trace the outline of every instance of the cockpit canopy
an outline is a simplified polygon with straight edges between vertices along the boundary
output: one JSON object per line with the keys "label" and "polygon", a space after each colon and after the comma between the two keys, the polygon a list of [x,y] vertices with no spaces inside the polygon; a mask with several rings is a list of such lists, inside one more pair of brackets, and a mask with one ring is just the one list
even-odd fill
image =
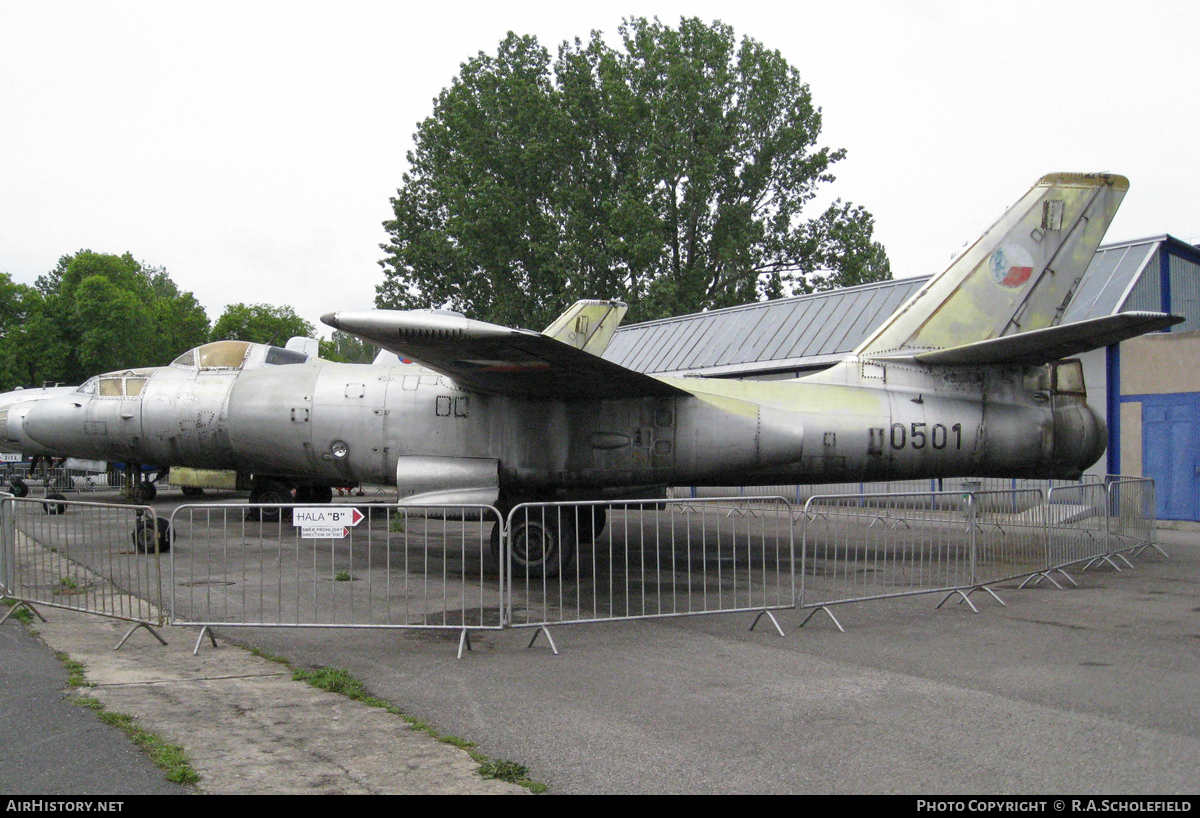
{"label": "cockpit canopy", "polygon": [[[171,367],[204,371],[237,371],[268,366],[299,364],[307,362],[311,356],[297,351],[273,346],[233,340],[209,343],[189,350],[173,361]],[[140,395],[148,377],[153,375],[155,369],[133,369],[106,373],[89,379],[77,389],[76,393],[106,397],[135,397]]]}
{"label": "cockpit canopy", "polygon": [[127,396],[134,397],[140,395],[151,370],[142,368],[112,372],[91,378],[86,381],[74,391],[79,394],[96,395],[102,397],[118,397]]}
{"label": "cockpit canopy", "polygon": [[170,364],[174,367],[207,370],[238,370],[268,366],[298,364],[308,362],[309,356],[300,352],[279,347],[233,340],[213,342],[194,348],[181,355]]}

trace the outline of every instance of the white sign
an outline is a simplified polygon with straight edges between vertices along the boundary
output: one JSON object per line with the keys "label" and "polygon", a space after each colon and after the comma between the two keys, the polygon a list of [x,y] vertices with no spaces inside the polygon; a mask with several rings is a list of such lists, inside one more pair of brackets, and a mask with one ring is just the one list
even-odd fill
{"label": "white sign", "polygon": [[0,453],[0,462],[9,463],[18,463],[23,461],[23,455],[19,453]]}
{"label": "white sign", "polygon": [[301,528],[301,539],[341,539],[349,536],[350,528],[357,525],[366,517],[355,507],[317,506],[315,507],[294,507],[292,517],[294,526]]}
{"label": "white sign", "polygon": [[322,506],[313,507],[295,507],[292,516],[294,526],[303,528],[336,526],[351,527],[357,526],[365,517],[359,509],[352,507]]}

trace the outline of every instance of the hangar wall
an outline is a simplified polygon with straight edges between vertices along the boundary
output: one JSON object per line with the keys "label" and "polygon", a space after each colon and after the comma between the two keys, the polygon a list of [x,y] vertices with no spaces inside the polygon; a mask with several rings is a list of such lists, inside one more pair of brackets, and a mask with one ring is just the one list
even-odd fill
{"label": "hangar wall", "polygon": [[1159,518],[1170,520],[1200,520],[1200,393],[1200,331],[1161,333],[1131,339],[1120,346],[1120,460],[1122,473],[1153,477],[1157,484]]}

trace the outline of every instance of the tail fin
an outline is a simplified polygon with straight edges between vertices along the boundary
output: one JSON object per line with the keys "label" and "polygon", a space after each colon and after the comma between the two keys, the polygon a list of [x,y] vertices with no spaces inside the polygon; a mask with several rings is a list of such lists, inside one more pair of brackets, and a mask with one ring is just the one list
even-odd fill
{"label": "tail fin", "polygon": [[1057,326],[1128,188],[1128,179],[1118,175],[1053,173],[1044,177],[947,269],[927,283],[854,351],[859,356],[912,357],[928,351],[949,349],[1011,335]]}
{"label": "tail fin", "polygon": [[542,334],[586,352],[599,356],[605,351],[629,307],[622,301],[579,300],[542,332]]}

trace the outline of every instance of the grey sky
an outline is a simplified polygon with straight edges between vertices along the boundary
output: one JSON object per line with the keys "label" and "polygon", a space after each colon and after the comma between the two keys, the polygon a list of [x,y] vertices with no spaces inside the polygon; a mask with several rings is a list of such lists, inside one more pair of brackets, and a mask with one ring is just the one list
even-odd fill
{"label": "grey sky", "polygon": [[193,291],[215,321],[228,302],[289,304],[311,322],[331,310],[370,308],[380,276],[378,247],[416,126],[465,59],[481,50],[492,52],[508,30],[533,34],[548,48],[597,28],[614,37],[622,15],[658,16],[674,26],[681,14],[723,21],[783,54],[800,72],[824,112],[824,144],[849,150],[826,193],[867,207],[898,277],[936,272],[1045,172],[1110,170],[1130,177],[1132,188],[1107,237],[1111,241],[1165,233],[1200,242],[1200,163],[1197,159],[1200,4],[1188,2],[765,2],[633,2],[617,7],[555,3],[261,2],[71,2],[0,0],[0,269],[29,284],[65,254],[84,248],[133,256],[166,267],[180,288]]}

